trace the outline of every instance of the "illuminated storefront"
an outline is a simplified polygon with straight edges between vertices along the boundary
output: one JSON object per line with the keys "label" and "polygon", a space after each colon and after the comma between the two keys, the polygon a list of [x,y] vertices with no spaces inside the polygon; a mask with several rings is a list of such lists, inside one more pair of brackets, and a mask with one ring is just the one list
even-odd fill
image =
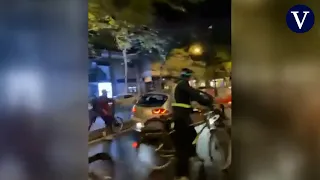
{"label": "illuminated storefront", "polygon": [[110,67],[107,63],[101,64],[103,63],[98,63],[92,62],[89,71],[89,83],[88,87],[89,91],[89,97],[96,96],[100,96],[102,92],[102,90],[106,90],[110,99],[113,95],[113,89],[110,76]]}

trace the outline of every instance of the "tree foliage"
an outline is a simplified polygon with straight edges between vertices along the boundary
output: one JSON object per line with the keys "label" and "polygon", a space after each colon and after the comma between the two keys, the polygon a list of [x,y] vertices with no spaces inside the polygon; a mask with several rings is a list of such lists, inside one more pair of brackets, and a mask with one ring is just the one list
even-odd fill
{"label": "tree foliage", "polygon": [[[184,2],[197,3],[205,0],[88,0],[88,18],[89,44],[89,52],[93,55],[98,54],[95,48],[97,44],[108,48],[114,45],[120,50],[125,49],[130,49],[133,45],[138,46],[140,51],[157,52],[164,60],[167,53],[167,51],[164,45],[167,44],[165,40],[157,38],[159,33],[153,30],[148,30],[144,29],[145,25],[150,25],[153,21],[154,3],[164,3],[176,10],[185,11],[182,5]],[[103,30],[105,35],[106,29],[114,39],[107,38],[106,40],[99,36]]]}
{"label": "tree foliage", "polygon": [[229,48],[226,46],[218,46],[214,47],[214,52],[213,56],[210,56],[210,58],[205,60],[206,65],[205,76],[206,79],[209,80],[213,78],[218,78],[221,76],[223,76],[230,73],[231,69],[231,54]]}
{"label": "tree foliage", "polygon": [[217,48],[214,58],[208,59],[210,60],[195,61],[191,58],[190,54],[184,48],[178,49],[173,49],[170,53],[164,64],[160,61],[156,62],[152,64],[152,71],[159,71],[162,67],[162,73],[165,77],[166,75],[173,76],[179,76],[181,69],[187,67],[191,69],[195,72],[195,77],[199,79],[212,80],[210,79],[215,78],[221,74],[225,74],[231,72],[231,59],[229,51],[225,48]]}
{"label": "tree foliage", "polygon": [[170,53],[164,64],[160,63],[161,62],[154,63],[152,64],[152,68],[155,72],[155,70],[159,70],[162,65],[163,76],[164,75],[175,76],[179,76],[181,69],[188,67],[189,68],[193,70],[196,78],[202,79],[204,75],[205,69],[205,65],[203,62],[199,61],[193,61],[190,56],[188,52],[184,49],[173,49]]}
{"label": "tree foliage", "polygon": [[135,46],[139,49],[140,53],[151,53],[156,54],[163,60],[165,59],[168,52],[168,44],[169,46],[171,40],[168,38],[161,36],[159,32],[155,30],[145,27],[143,27],[136,31],[132,37],[132,41]]}
{"label": "tree foliage", "polygon": [[155,11],[154,7],[154,3],[165,3],[172,7],[173,9],[181,11],[185,11],[182,5],[184,2],[197,3],[205,0],[88,0],[88,18],[89,30],[96,30],[105,28],[103,22],[106,16],[110,16],[117,20],[121,21],[125,21],[132,24],[137,25],[147,25],[151,23],[153,19],[153,12]]}

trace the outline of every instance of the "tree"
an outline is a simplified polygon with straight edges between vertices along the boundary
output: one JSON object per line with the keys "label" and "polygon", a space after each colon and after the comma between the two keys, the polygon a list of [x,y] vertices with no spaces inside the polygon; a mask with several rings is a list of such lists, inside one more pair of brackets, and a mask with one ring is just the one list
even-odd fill
{"label": "tree", "polygon": [[[210,56],[210,54],[207,59],[204,59],[205,64],[206,62],[205,78],[208,84],[209,83],[210,85],[210,81],[213,79],[215,79],[221,77],[219,74],[223,74],[223,78],[227,72],[227,74],[230,74],[231,70],[231,57],[229,48],[225,46],[215,46],[213,51],[211,52],[215,52]],[[214,84],[215,92],[218,92],[217,89],[216,81],[214,81]]]}
{"label": "tree", "polygon": [[167,55],[170,48],[170,45],[172,45],[172,42],[170,38],[167,38],[162,36],[161,37],[159,32],[155,30],[153,30],[149,28],[143,28],[136,37],[136,41],[138,42],[141,52],[146,52],[149,54],[153,54],[157,56],[157,58],[160,58],[160,67],[159,65],[160,70],[160,74],[159,75],[160,79],[159,83],[161,88],[162,82],[162,73],[163,65],[166,60]]}
{"label": "tree", "polygon": [[[127,92],[127,76],[128,66],[127,51],[137,44],[139,50],[153,52],[151,51],[156,50],[162,59],[165,59],[166,54],[164,48],[164,42],[158,38],[155,32],[141,28],[143,24],[149,24],[152,22],[153,4],[156,2],[167,3],[173,8],[178,10],[185,11],[180,4],[176,4],[169,0],[125,0],[121,1],[105,0],[89,0],[88,5],[88,21],[89,43],[93,42],[89,39],[99,34],[101,30],[108,30],[115,40],[117,48],[122,51],[125,71],[125,89]],[[89,53],[93,56],[98,54],[91,43],[89,45]],[[183,0],[195,3],[203,0]]]}
{"label": "tree", "polygon": [[207,80],[210,80],[217,77],[219,73],[229,73],[231,66],[231,57],[229,48],[226,46],[217,46],[213,47],[211,52],[214,52],[210,54],[205,58],[203,60],[206,64],[206,74],[205,76]]}
{"label": "tree", "polygon": [[122,51],[124,66],[124,78],[125,90],[127,93],[127,82],[128,64],[129,60],[127,57],[127,51],[133,48],[136,50],[136,53],[145,53],[143,52],[152,53],[154,50],[158,55],[163,56],[165,52],[165,46],[168,41],[164,38],[160,38],[158,32],[144,26],[135,26],[125,21],[116,21],[110,16],[106,19],[104,28],[111,34],[118,49]]}
{"label": "tree", "polygon": [[[186,50],[182,48],[183,49],[173,49],[170,53],[168,57],[163,66],[163,74],[171,76],[179,77],[181,69],[187,67],[193,70],[196,78],[198,79],[202,79],[204,75],[205,69],[205,65],[202,61],[198,62],[192,60],[189,54]],[[162,64],[158,63],[155,63],[152,65],[152,69],[155,70]]]}
{"label": "tree", "polygon": [[110,16],[117,20],[121,21],[125,21],[132,24],[137,25],[144,25],[152,23],[153,19],[153,12],[155,11],[154,6],[155,3],[159,3],[168,4],[172,8],[178,11],[186,12],[182,4],[187,2],[192,3],[197,3],[205,0],[182,0],[178,1],[166,0],[88,0],[88,20],[89,30],[97,30],[105,28],[103,22],[106,16]]}
{"label": "tree", "polygon": [[127,51],[132,48],[132,41],[130,37],[132,36],[131,32],[130,31],[135,27],[131,24],[124,21],[118,21],[114,20],[111,16],[106,16],[105,21],[103,28],[108,30],[114,39],[115,42],[118,49],[122,51],[124,66],[124,77],[125,83],[124,81],[125,87],[125,93],[127,92],[128,88],[127,78],[128,64]]}

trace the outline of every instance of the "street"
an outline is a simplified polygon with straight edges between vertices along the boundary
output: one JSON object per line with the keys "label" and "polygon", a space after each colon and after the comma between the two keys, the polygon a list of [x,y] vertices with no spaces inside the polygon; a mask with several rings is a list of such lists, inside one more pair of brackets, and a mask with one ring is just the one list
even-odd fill
{"label": "street", "polygon": [[[126,106],[128,107],[120,107],[116,108],[116,113],[115,115],[122,118],[124,121],[125,122],[126,122],[130,120],[131,110],[132,107],[130,106]],[[92,131],[103,128],[105,125],[103,120],[99,117],[98,117],[96,121],[92,126],[90,130],[91,131]],[[227,125],[231,126],[231,109],[230,108],[226,108],[225,110],[227,118],[230,119],[230,121],[227,121]]]}
{"label": "street", "polygon": [[[129,121],[130,119],[132,105],[130,106],[122,107],[116,106],[116,111],[115,116],[121,117],[124,121],[125,122]],[[92,126],[90,130],[91,131],[92,131],[106,127],[105,126],[104,122],[99,116],[96,121]]]}
{"label": "street", "polygon": [[[159,171],[152,172],[150,167],[157,161],[157,157],[154,153],[154,150],[150,147],[141,147],[141,151],[137,157],[135,149],[131,146],[134,141],[134,133],[131,131],[118,136],[111,143],[105,142],[100,142],[89,146],[89,151],[88,155],[90,156],[100,152],[107,151],[112,156],[116,163],[116,180],[125,180],[129,178],[136,180],[168,180],[173,179],[173,174],[174,168],[170,166],[163,170]],[[206,160],[205,167],[206,167],[207,179],[212,179],[216,180],[223,179],[214,166],[209,162],[208,151],[208,142],[209,132],[206,128],[201,135],[197,146],[197,150],[200,157]],[[98,163],[92,163],[88,168],[93,171],[102,176],[108,173],[109,169],[101,163],[97,162]],[[198,132],[204,125],[201,125],[195,128]],[[195,175],[197,172],[194,172]]]}
{"label": "street", "polygon": [[[139,155],[137,155],[136,150],[131,146],[134,141],[134,132],[129,130],[116,136],[112,142],[102,141],[89,145],[89,149],[88,156],[91,156],[97,153],[104,152],[108,152],[115,161],[116,180],[127,180],[129,176],[133,180],[170,180],[174,178],[174,168],[172,165],[162,170],[152,172],[151,167],[158,159],[151,147],[141,146]],[[212,179],[216,180],[225,179],[214,166],[210,161],[208,156],[209,152],[208,151],[209,131],[205,128],[200,136],[197,147],[198,155],[206,161],[205,166],[207,178],[208,180]],[[110,172],[110,166],[106,166],[103,162],[95,162],[89,165],[89,169],[102,177]],[[130,113],[131,107],[122,108],[117,111],[116,115],[123,118],[125,122],[129,122]],[[104,127],[104,123],[99,117],[90,131],[103,128]],[[231,117],[231,109],[226,109],[227,118]],[[195,128],[199,132],[204,125],[200,125]],[[195,122],[199,121],[199,117],[193,117],[194,121]],[[231,125],[231,119],[225,123]],[[195,169],[193,174],[197,174],[197,169]]]}

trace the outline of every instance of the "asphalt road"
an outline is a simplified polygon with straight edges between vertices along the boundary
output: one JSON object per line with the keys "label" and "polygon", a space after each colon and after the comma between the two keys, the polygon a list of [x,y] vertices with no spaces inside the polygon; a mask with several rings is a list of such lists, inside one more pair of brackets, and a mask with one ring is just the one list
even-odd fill
{"label": "asphalt road", "polygon": [[[125,107],[116,109],[116,116],[122,117],[121,118],[125,121],[124,122],[130,121],[131,110],[131,106],[127,107]],[[90,130],[91,131],[93,131],[99,129],[104,128],[104,125],[105,126],[103,121],[99,116],[96,121],[92,126]],[[225,111],[228,118],[231,119],[231,110],[227,108]],[[231,126],[231,120],[226,123]]]}
{"label": "asphalt road", "polygon": [[[150,167],[158,161],[159,161],[152,148],[153,147],[141,147],[141,150],[138,156],[132,145],[135,135],[133,131],[129,131],[127,132],[116,136],[112,142],[101,141],[93,144],[89,145],[88,157],[97,153],[107,151],[112,156],[115,161],[115,171],[116,175],[115,180],[129,180],[127,179],[136,180],[170,180],[174,178],[174,167],[170,166],[163,170],[159,171],[152,171]],[[227,178],[218,171],[210,161],[208,155],[208,150],[209,132],[206,128],[200,136],[197,147],[198,155],[206,161],[205,166],[207,176],[206,180],[226,180]],[[97,174],[102,177],[107,176],[110,172],[110,166],[101,162],[96,162],[89,165],[89,169]],[[97,119],[91,130],[93,131],[104,127],[104,123],[101,119]],[[126,117],[130,117],[130,110],[125,111],[118,111],[117,115],[128,121]],[[194,163],[194,174],[197,174],[197,169],[199,163]],[[231,111],[227,109],[226,113],[228,117],[231,117]],[[196,127],[197,132],[204,126],[202,125]],[[231,125],[231,120],[226,123]]]}
{"label": "asphalt road", "polygon": [[[100,142],[89,146],[89,156],[100,152],[107,151],[112,156],[116,163],[116,180],[126,180],[129,178],[133,180],[170,180],[174,178],[173,175],[174,168],[171,166],[163,170],[159,171],[152,171],[150,167],[158,161],[159,161],[152,148],[145,146],[141,147],[141,151],[138,156],[132,145],[134,141],[134,132],[130,131],[118,136],[111,142]],[[223,179],[214,166],[209,160],[208,155],[208,142],[209,132],[206,128],[201,135],[198,143],[197,150],[200,157],[206,160],[205,167],[207,175],[207,180],[218,180]],[[100,162],[95,162],[90,165],[89,169],[94,172],[100,176],[108,175],[111,168]],[[194,163],[194,174],[198,173],[197,172],[197,165],[200,163]],[[203,125],[201,125],[196,128],[199,131]]]}
{"label": "asphalt road", "polygon": [[[116,111],[115,116],[121,117],[124,121],[125,122],[130,121],[131,111],[132,106],[128,106],[124,107],[116,107]],[[99,129],[104,128],[105,125],[103,120],[99,117],[98,117],[96,121],[92,126],[90,130],[91,131],[93,131]]]}

